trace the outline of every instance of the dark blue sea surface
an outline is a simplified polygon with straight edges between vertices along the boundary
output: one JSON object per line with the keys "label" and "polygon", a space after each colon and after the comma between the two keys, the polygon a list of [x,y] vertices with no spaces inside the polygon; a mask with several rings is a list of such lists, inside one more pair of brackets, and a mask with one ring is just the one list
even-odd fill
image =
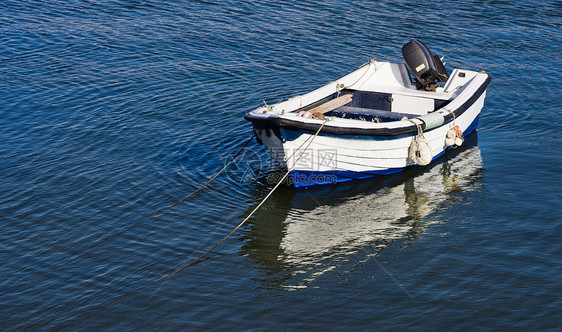
{"label": "dark blue sea surface", "polygon": [[[562,6],[559,1],[473,1],[416,3],[404,1],[167,1],[161,0],[59,1],[3,0],[0,4],[0,330],[9,330],[308,330],[558,330],[562,325],[562,198],[561,109]],[[250,220],[202,261],[161,280],[212,247],[246,217],[271,190],[274,168],[263,147],[252,141],[238,161],[200,193],[167,210],[215,175],[251,136],[251,125],[242,118],[251,109],[309,91],[352,71],[372,58],[402,63],[400,47],[414,37],[422,40],[437,54],[445,56],[446,68],[484,69],[492,76],[478,130],[463,146],[426,168],[390,177],[301,191],[281,186]]]}

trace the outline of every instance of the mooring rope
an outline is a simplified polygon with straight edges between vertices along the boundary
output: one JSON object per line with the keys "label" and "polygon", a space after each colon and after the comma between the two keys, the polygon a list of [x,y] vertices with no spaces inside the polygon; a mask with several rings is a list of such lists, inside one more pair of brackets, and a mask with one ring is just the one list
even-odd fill
{"label": "mooring rope", "polygon": [[[311,144],[318,135],[328,120],[325,120],[319,128],[311,138],[307,145],[290,168],[279,181],[262,200],[250,213],[245,219],[236,226],[233,230],[207,251],[189,263],[178,268],[168,274],[164,275],[139,289],[137,291],[141,291],[156,284],[170,279],[179,272],[195,264],[211,252],[232,235],[237,230],[247,222],[253,215],[283,182],[298,163]],[[94,317],[111,306],[122,302],[134,295],[133,293],[119,298],[108,305],[102,307],[95,312],[84,318],[64,328],[65,330],[82,323]]]}
{"label": "mooring rope", "polygon": [[311,144],[318,135],[328,120],[325,120],[313,136],[306,146],[302,152],[280,180],[258,205],[254,208],[246,218],[241,222],[228,234],[210,249],[189,263],[177,269],[163,278],[165,279],[169,279],[179,272],[190,266],[194,265],[198,262],[204,257],[216,248],[228,238],[237,230],[249,220],[253,215],[265,202],[281,184],[295,167],[298,163]]}
{"label": "mooring rope", "polygon": [[[77,255],[58,265],[47,273],[33,279],[27,283],[30,284],[47,278],[48,274],[56,271],[80,258],[90,252],[94,249],[109,242],[110,240],[123,234],[137,227],[149,218],[144,219],[144,218],[132,224],[125,229],[114,234],[108,236],[103,240],[95,244]],[[173,204],[166,207],[152,216],[154,218],[161,216],[165,212],[190,198],[200,192],[229,166],[230,166],[251,141],[255,136],[255,131],[250,138],[239,150],[224,167],[213,176],[205,183],[189,195]],[[23,290],[21,289],[16,289],[8,293],[14,293]],[[24,289],[30,288],[28,287]]]}
{"label": "mooring rope", "polygon": [[226,169],[238,156],[255,136],[255,132],[254,131],[252,135],[250,138],[222,169],[212,177],[204,184],[196,190],[189,195],[177,202],[163,209],[162,211],[155,214],[154,217],[157,217],[163,214],[165,211],[174,207],[200,192],[202,190],[212,181]]}
{"label": "mooring rope", "polygon": [[338,95],[338,97],[340,93],[343,89],[352,87],[353,86],[359,82],[365,76],[369,70],[371,64],[375,65],[375,71],[377,70],[376,63],[376,59],[372,58],[370,61],[360,66],[359,68],[361,68],[367,65],[366,69],[360,77],[353,84],[349,85],[346,86],[345,84],[336,82],[336,91]]}

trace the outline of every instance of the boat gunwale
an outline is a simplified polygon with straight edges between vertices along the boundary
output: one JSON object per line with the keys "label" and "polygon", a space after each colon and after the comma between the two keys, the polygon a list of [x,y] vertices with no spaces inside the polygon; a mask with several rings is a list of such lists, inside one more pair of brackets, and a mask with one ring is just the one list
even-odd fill
{"label": "boat gunwale", "polygon": [[[321,133],[325,133],[337,135],[351,135],[374,136],[393,136],[417,132],[417,126],[409,121],[409,125],[392,128],[367,128],[347,127],[329,126],[327,125],[322,128]],[[254,123],[254,125],[266,127],[278,127],[290,130],[294,130],[316,132],[323,123],[314,123],[306,122],[284,118],[276,115],[262,116],[257,116],[253,110],[243,117],[248,121]],[[440,128],[461,115],[475,103],[485,92],[492,78],[487,74],[486,78],[475,91],[463,104],[443,115],[444,121],[442,125],[432,129]],[[426,124],[422,121],[418,121],[422,130],[426,130]],[[428,114],[436,112],[444,108],[441,108]],[[386,123],[395,123],[396,121]],[[418,119],[422,116],[413,119]]]}

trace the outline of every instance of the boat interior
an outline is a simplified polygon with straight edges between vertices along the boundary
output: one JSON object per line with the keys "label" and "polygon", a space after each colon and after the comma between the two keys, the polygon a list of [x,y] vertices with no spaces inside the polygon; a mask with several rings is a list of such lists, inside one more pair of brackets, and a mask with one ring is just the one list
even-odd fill
{"label": "boat interior", "polygon": [[374,122],[384,122],[399,121],[405,118],[412,118],[432,112],[448,104],[451,100],[442,99],[426,98],[388,93],[347,89],[337,92],[305,107],[300,108],[294,112],[309,110],[324,104],[342,95],[349,94],[353,96],[350,102],[324,114],[325,116]]}
{"label": "boat interior", "polygon": [[298,109],[294,111],[302,116],[304,112],[311,110],[314,111],[341,96],[352,95],[351,101],[323,112],[324,116],[375,122],[384,122],[399,121],[405,118],[413,118],[430,113],[446,105],[454,98],[453,91],[465,84],[468,78],[465,73],[454,70],[450,76],[440,58],[432,54],[425,44],[415,39],[402,46],[402,52],[406,63],[396,64],[385,63],[378,67],[374,73],[356,89],[346,88]]}

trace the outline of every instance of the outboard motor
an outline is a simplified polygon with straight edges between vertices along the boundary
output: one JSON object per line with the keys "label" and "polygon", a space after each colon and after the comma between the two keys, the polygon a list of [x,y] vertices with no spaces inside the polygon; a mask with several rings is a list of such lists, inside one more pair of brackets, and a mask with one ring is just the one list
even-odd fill
{"label": "outboard motor", "polygon": [[414,74],[416,86],[418,90],[435,91],[439,84],[439,82],[444,82],[448,80],[449,74],[438,56],[432,54],[428,47],[420,41],[416,40],[412,40],[402,47],[403,56],[410,70]]}

